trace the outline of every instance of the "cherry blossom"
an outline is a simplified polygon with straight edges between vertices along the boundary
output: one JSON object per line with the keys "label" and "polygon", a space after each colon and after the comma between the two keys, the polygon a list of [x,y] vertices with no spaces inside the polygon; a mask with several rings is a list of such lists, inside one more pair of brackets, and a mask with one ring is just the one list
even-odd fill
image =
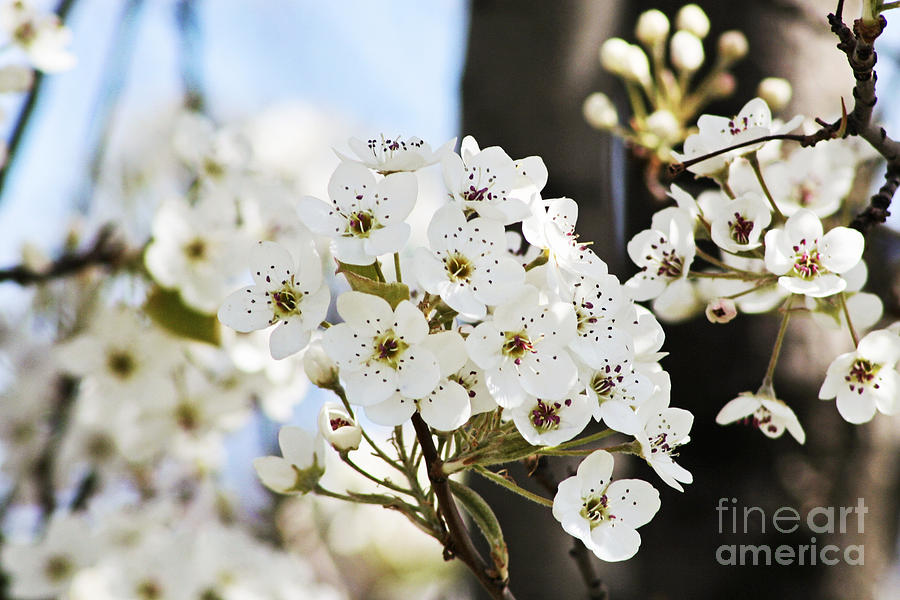
{"label": "cherry blossom", "polygon": [[850,270],[860,262],[864,246],[864,238],[860,232],[846,227],[835,227],[823,236],[822,223],[812,211],[801,209],[788,219],[783,229],[774,229],[767,232],[765,238],[765,255],[766,269],[779,276],[779,285],[790,292],[815,297],[826,297],[846,289],[847,281],[839,275]]}
{"label": "cherry blossom", "polygon": [[270,337],[270,351],[273,358],[282,359],[303,349],[309,343],[311,331],[316,330],[326,315],[330,299],[330,292],[323,280],[321,262],[311,240],[307,240],[306,247],[300,255],[299,263],[295,263],[289,252],[276,243],[263,241],[253,248],[250,257],[251,270],[255,285],[238,290],[227,297],[218,311],[218,318],[224,324],[240,332],[247,332],[266,328],[277,324]]}
{"label": "cherry blossom", "polygon": [[846,421],[856,424],[869,422],[877,411],[890,415],[900,412],[900,375],[895,368],[900,355],[900,336],[889,330],[875,330],[860,340],[855,351],[839,355],[828,367],[825,380],[819,391],[820,400],[836,398],[838,412]]}
{"label": "cherry blossom", "polygon": [[636,529],[650,521],[660,507],[659,492],[650,484],[638,479],[611,480],[614,462],[612,454],[599,449],[587,457],[579,466],[575,475],[562,481],[554,498],[552,512],[567,533],[579,539],[603,561],[620,561],[629,559],[637,552],[641,541]]}
{"label": "cherry blossom", "polygon": [[351,162],[343,162],[336,168],[329,181],[327,194],[332,201],[328,202],[309,196],[300,199],[299,210],[303,221],[312,231],[332,238],[332,251],[337,259],[348,264],[365,265],[371,264],[377,256],[397,252],[403,248],[410,235],[410,226],[404,222],[415,204],[418,186],[415,174],[403,172],[391,174],[379,180],[362,164]]}

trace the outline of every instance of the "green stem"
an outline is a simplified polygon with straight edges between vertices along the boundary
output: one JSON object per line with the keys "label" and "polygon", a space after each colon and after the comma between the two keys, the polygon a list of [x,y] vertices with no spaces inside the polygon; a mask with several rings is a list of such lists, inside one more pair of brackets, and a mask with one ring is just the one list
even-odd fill
{"label": "green stem", "polygon": [[690,270],[688,273],[688,277],[723,279],[737,279],[747,281],[751,281],[769,277],[768,275],[761,273],[742,272],[720,273],[712,273]]}
{"label": "green stem", "polygon": [[399,253],[395,252],[393,256],[396,280],[396,282],[401,283],[402,279]]}
{"label": "green stem", "polygon": [[783,221],[785,220],[785,217],[778,207],[764,179],[756,152],[753,152],[747,155],[748,160],[764,193],[777,217]]}
{"label": "green stem", "polygon": [[[364,428],[360,427],[361,431],[363,437],[369,445],[381,459],[396,470],[405,474],[406,470],[398,463],[381,449],[369,435]],[[347,399],[345,390],[339,385],[330,389],[340,398],[345,409],[351,417],[355,419],[354,413]]]}
{"label": "green stem", "polygon": [[747,289],[737,293],[730,295],[721,297],[724,299],[736,299],[747,294],[752,293],[770,284],[775,282],[775,278],[773,277],[771,278],[766,278],[762,279],[752,286]]}
{"label": "green stem", "polygon": [[774,373],[783,343],[788,324],[791,314],[790,306],[794,298],[793,294],[786,300],[783,310],[783,318],[780,326],[761,388],[772,388],[773,377]]}
{"label": "green stem", "polygon": [[841,307],[845,317],[849,331],[854,343],[854,347],[858,346],[859,342],[858,335],[852,323],[850,316],[849,311],[846,300],[846,296],[844,292],[840,292],[840,299]]}
{"label": "green stem", "polygon": [[373,263],[377,280],[380,282],[385,283],[386,281],[385,277],[382,271],[381,262],[377,259],[375,259],[374,263]]}
{"label": "green stem", "polygon": [[728,264],[697,247],[696,250],[696,255],[704,260],[729,272],[742,274],[754,279],[757,279],[763,276],[767,276],[766,274],[739,269]]}
{"label": "green stem", "polygon": [[553,501],[549,499],[524,489],[515,483],[498,474],[480,466],[475,468],[475,472],[487,479],[531,501],[544,506],[549,507],[553,507]]}
{"label": "green stem", "polygon": [[403,493],[415,497],[415,494],[410,490],[394,484],[387,480],[382,480],[375,476],[367,472],[350,459],[346,452],[340,453],[341,458],[344,462],[358,473],[379,485],[400,493]]}
{"label": "green stem", "polygon": [[563,443],[553,447],[548,447],[544,450],[564,450],[607,438],[617,433],[617,432],[611,429],[605,429],[603,431]]}

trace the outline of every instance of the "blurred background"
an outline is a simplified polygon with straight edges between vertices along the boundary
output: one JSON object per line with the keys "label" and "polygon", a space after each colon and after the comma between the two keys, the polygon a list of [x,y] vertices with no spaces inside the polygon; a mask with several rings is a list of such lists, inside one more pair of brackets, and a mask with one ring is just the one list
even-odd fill
{"label": "blurred background", "polygon": [[[635,271],[625,255],[625,241],[645,227],[659,205],[645,187],[642,166],[621,141],[587,126],[581,103],[591,92],[604,91],[626,116],[628,103],[619,82],[600,68],[596,55],[602,41],[616,35],[633,41],[633,23],[642,11],[657,7],[672,18],[682,3],[615,0],[493,0],[371,3],[358,0],[325,3],[302,0],[77,0],[39,5],[61,12],[73,33],[74,70],[42,77],[29,93],[2,97],[11,157],[0,180],[0,266],[19,264],[26,247],[50,257],[58,255],[74,229],[88,239],[103,223],[118,223],[132,244],[147,240],[155,207],[178,185],[165,166],[184,106],[198,109],[216,124],[240,127],[268,170],[292,178],[295,192],[321,196],[337,159],[330,148],[346,149],[346,138],[380,132],[420,137],[436,147],[455,136],[471,134],[484,146],[501,145],[513,158],[542,155],[551,175],[543,197],[569,196],[581,204],[580,232],[623,281]],[[715,426],[715,413],[739,390],[756,389],[778,324],[769,316],[748,316],[722,329],[700,320],[668,325],[664,366],[672,375],[673,403],[696,414],[692,440],[678,458],[696,477],[683,494],[664,487],[660,514],[642,530],[641,552],[627,563],[596,565],[613,599],[825,598],[900,598],[900,565],[897,561],[900,484],[900,421],[883,416],[864,426],[850,426],[816,400],[821,375],[845,340],[793,323],[775,385],[806,426],[807,443],[801,447],[788,437],[769,441],[750,428]],[[388,511],[358,511],[300,500],[278,513],[279,537],[348,598],[480,598],[466,574],[443,565],[439,548]],[[842,96],[849,102],[853,79],[824,19],[835,3],[816,0],[762,0],[755,2],[701,2],[711,21],[710,41],[723,31],[740,28],[749,38],[750,53],[735,69],[737,91],[703,111],[732,116],[751,97],[763,76],[789,78],[795,95],[781,115],[835,116]],[[738,498],[738,506],[760,506],[770,515],[779,507],[854,506],[861,497],[869,509],[864,535],[837,535],[834,544],[865,544],[864,566],[721,566],[715,554],[720,544],[805,544],[815,534],[802,527],[794,534],[720,535],[716,508],[720,498]],[[493,487],[478,490],[498,511],[510,548],[512,588],[518,598],[584,598],[584,587],[568,554],[571,542],[549,513]],[[269,495],[261,490],[250,467],[251,458],[272,450],[277,429],[269,417],[259,414],[229,436],[223,478],[236,510],[258,525],[272,520]],[[883,299],[887,324],[899,318],[897,233],[888,226],[869,236],[870,285]],[[878,42],[879,114],[891,132],[900,129],[899,29],[890,25]],[[326,395],[295,383],[283,415],[308,429]],[[28,312],[35,290],[0,283],[0,311],[11,324]],[[13,533],[28,530],[36,512],[24,505],[8,509],[4,527]],[[847,2],[845,16],[859,15],[858,2]],[[515,480],[528,483],[524,469],[510,469]],[[133,191],[136,174],[153,180]],[[568,466],[554,463],[556,477],[566,477]],[[702,190],[684,177],[679,183],[692,191]],[[619,477],[643,467],[626,463]],[[409,542],[398,543],[397,531],[408,531]]]}

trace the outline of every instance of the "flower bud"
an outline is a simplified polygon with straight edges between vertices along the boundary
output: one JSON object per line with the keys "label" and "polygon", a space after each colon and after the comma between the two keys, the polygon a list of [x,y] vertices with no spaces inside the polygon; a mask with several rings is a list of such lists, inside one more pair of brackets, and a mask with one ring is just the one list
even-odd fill
{"label": "flower bud", "polygon": [[321,407],[318,418],[318,424],[319,430],[324,439],[340,452],[358,449],[361,442],[362,432],[360,427],[343,406],[332,402],[327,402]]}
{"label": "flower bud", "polygon": [[303,356],[303,367],[307,376],[312,383],[320,388],[329,389],[333,388],[338,382],[338,370],[335,364],[327,354],[319,342],[314,342],[308,347]]}
{"label": "flower bud", "polygon": [[733,62],[741,59],[747,55],[749,48],[748,40],[742,32],[735,30],[722,33],[718,40],[718,50],[719,56],[729,62]]}
{"label": "flower bud", "polygon": [[712,82],[710,93],[711,96],[718,98],[726,97],[731,95],[735,92],[736,86],[736,82],[735,78],[732,74],[725,72],[720,72]]}
{"label": "flower bud", "polygon": [[792,89],[791,85],[786,79],[774,77],[770,77],[762,80],[758,85],[757,95],[763,99],[773,111],[777,111],[783,108],[789,103],[792,96]]}
{"label": "flower bud", "polygon": [[679,70],[692,72],[698,69],[702,65],[705,58],[704,50],[700,38],[688,31],[682,30],[676,32],[671,39],[670,44],[670,55],[672,63]]}
{"label": "flower bud", "polygon": [[651,48],[652,47],[664,42],[669,33],[670,25],[668,18],[660,10],[652,9],[641,14],[636,25],[636,38]]}
{"label": "flower bud", "polygon": [[592,127],[602,130],[610,129],[618,125],[618,115],[615,107],[608,97],[602,93],[598,92],[592,94],[587,97],[583,104],[583,115],[588,124]]}
{"label": "flower bud", "polygon": [[682,133],[682,128],[676,117],[668,110],[664,109],[660,109],[649,115],[646,121],[647,129],[661,140],[664,144],[668,145],[679,140]]}
{"label": "flower bud", "polygon": [[708,18],[704,11],[697,4],[689,4],[682,7],[679,11],[676,18],[676,27],[680,30],[687,31],[702,39],[708,34],[710,27],[710,23]]}
{"label": "flower bud", "polygon": [[726,323],[734,319],[737,314],[737,309],[733,300],[725,298],[718,298],[707,305],[705,312],[707,319],[712,323]]}
{"label": "flower bud", "polygon": [[639,46],[631,44],[629,46],[627,58],[627,66],[624,75],[645,85],[650,83],[650,71],[649,62],[646,54]]}
{"label": "flower bud", "polygon": [[599,59],[603,68],[612,73],[618,75],[624,75],[628,59],[629,49],[630,44],[621,38],[610,38],[601,45],[599,52]]}

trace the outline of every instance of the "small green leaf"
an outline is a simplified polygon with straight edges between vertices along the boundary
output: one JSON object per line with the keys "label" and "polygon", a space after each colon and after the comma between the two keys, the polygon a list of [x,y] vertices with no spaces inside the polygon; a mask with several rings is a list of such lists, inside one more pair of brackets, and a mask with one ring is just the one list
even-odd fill
{"label": "small green leaf", "polygon": [[375,264],[363,266],[346,264],[338,262],[339,267],[336,272],[344,275],[353,290],[381,297],[387,301],[393,310],[401,302],[410,298],[408,286],[402,283],[392,283],[379,281]]}
{"label": "small green leaf", "polygon": [[508,577],[508,551],[498,519],[488,504],[482,497],[469,487],[452,479],[448,479],[451,491],[478,527],[490,545],[492,558],[500,579],[505,581]]}
{"label": "small green leaf", "polygon": [[177,336],[200,341],[215,345],[220,345],[220,332],[218,320],[214,315],[205,314],[187,306],[181,299],[177,291],[164,289],[157,286],[151,290],[143,307],[144,312],[158,325]]}

